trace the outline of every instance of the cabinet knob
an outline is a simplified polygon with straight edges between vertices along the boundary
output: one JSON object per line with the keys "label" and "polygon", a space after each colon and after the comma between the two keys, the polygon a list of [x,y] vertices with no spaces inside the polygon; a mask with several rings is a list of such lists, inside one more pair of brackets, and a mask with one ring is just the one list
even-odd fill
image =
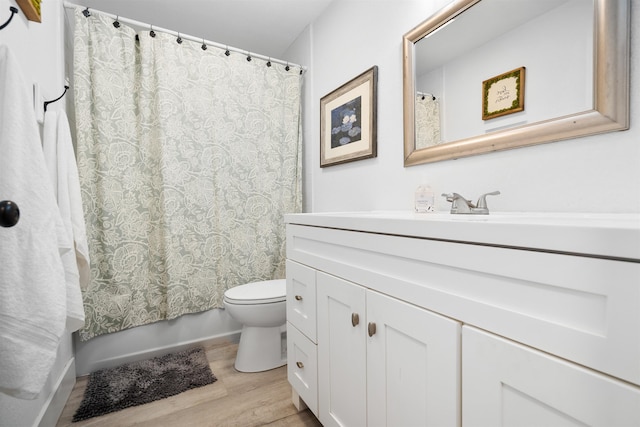
{"label": "cabinet knob", "polygon": [[304,298],[300,295],[295,295],[295,299],[298,301],[302,301],[303,299]]}
{"label": "cabinet knob", "polygon": [[302,362],[298,361],[297,363],[296,361],[296,366],[300,369],[301,369],[305,366],[304,365]]}
{"label": "cabinet knob", "polygon": [[376,332],[376,324],[372,322],[371,322],[369,323],[368,324],[368,334],[371,338]]}
{"label": "cabinet knob", "polygon": [[351,320],[352,326],[354,327],[358,325],[359,323],[359,315],[356,313],[352,313]]}

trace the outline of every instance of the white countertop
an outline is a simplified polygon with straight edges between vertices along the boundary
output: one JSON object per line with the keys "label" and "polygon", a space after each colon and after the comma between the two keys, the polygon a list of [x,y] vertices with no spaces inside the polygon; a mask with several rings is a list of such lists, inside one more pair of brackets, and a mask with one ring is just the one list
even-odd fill
{"label": "white countertop", "polygon": [[371,212],[345,212],[290,214],[285,215],[285,223],[394,235],[493,245],[568,253],[602,257],[640,261],[640,214],[591,214],[569,213],[510,213],[493,212],[488,215],[453,215],[444,212],[430,213],[417,213],[401,211],[373,211]]}

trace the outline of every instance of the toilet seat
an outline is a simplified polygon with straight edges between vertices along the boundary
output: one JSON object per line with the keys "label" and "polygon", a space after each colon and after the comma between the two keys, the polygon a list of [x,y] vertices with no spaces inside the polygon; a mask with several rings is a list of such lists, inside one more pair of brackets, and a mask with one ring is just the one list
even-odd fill
{"label": "toilet seat", "polygon": [[228,289],[224,294],[224,299],[227,303],[240,305],[265,304],[281,302],[286,301],[286,279],[271,280],[249,283]]}

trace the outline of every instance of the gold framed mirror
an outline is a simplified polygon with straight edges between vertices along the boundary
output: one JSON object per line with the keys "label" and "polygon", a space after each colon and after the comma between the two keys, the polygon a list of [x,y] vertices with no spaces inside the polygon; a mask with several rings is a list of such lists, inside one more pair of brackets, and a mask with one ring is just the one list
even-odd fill
{"label": "gold framed mirror", "polygon": [[[409,166],[627,129],[629,125],[629,39],[630,0],[454,0],[403,36],[404,166]],[[488,95],[498,100],[505,98],[500,93],[491,95],[485,88],[487,82],[493,82],[505,72],[522,68],[527,70],[526,85],[523,79],[512,86],[527,102],[520,108],[505,107],[503,114],[483,115],[482,105]],[[549,29],[557,26],[563,34],[549,35]],[[579,44],[559,45],[560,39],[566,39]],[[508,22],[507,28],[498,28],[501,21]],[[566,26],[581,21],[581,27]],[[423,106],[418,100],[424,100],[429,105]],[[532,8],[531,16],[523,12]],[[423,68],[430,60],[434,63]]]}

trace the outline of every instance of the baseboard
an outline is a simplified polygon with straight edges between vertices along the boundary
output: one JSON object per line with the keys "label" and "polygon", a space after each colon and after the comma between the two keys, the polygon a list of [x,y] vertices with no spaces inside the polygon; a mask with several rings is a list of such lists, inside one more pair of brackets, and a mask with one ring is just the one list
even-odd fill
{"label": "baseboard", "polygon": [[68,362],[54,387],[54,391],[50,395],[48,399],[45,403],[38,418],[34,421],[34,426],[45,427],[55,426],[60,416],[76,382],[75,369],[75,359],[72,357]]}
{"label": "baseboard", "polygon": [[205,338],[178,342],[170,345],[162,346],[157,346],[150,348],[141,351],[123,354],[114,357],[101,359],[94,361],[90,368],[87,372],[78,372],[77,376],[84,376],[96,370],[110,368],[137,361],[144,360],[193,347],[199,344],[213,344],[227,342],[239,342],[240,336],[240,331],[237,331]]}
{"label": "baseboard", "polygon": [[109,368],[133,361],[141,360],[165,354],[195,345],[200,342],[219,339],[229,341],[236,340],[243,326],[231,318],[224,309],[215,309],[208,311],[181,316],[175,319],[156,322],[150,324],[98,336],[86,341],[79,340],[78,334],[74,332],[76,376],[83,376],[100,369]]}

